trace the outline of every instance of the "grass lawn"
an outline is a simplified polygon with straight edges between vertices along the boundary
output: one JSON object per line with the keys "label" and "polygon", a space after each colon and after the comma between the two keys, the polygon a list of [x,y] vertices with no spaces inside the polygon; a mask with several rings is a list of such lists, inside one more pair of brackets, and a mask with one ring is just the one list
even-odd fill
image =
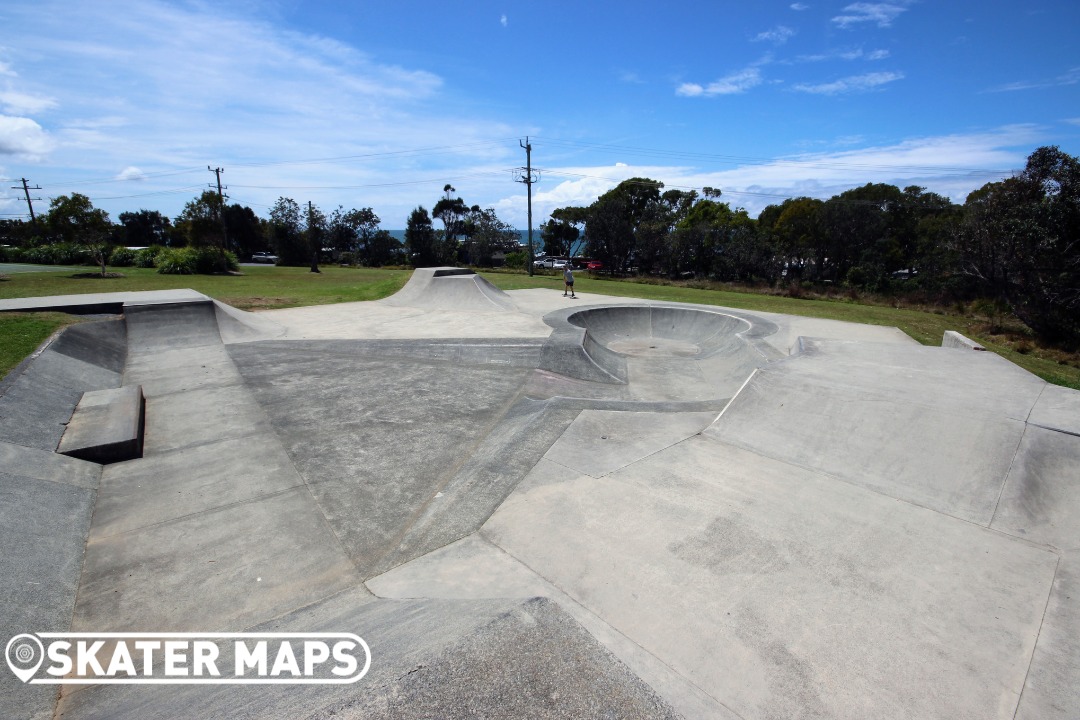
{"label": "grass lawn", "polygon": [[[118,269],[125,277],[109,279],[73,278],[70,272],[19,273],[0,283],[0,298],[120,291],[190,288],[241,309],[254,310],[380,299],[394,293],[408,280],[410,270],[323,267],[320,274],[310,273],[307,268],[243,267],[241,274],[232,276],[160,275],[151,269]],[[1050,382],[1080,390],[1080,356],[1042,348],[1015,333],[989,334],[985,318],[842,301],[812,300],[724,290],[714,290],[594,278],[580,274],[574,287],[587,298],[590,293],[729,307],[748,310],[781,313],[877,325],[896,326],[924,345],[939,345],[945,330],[956,330]],[[8,371],[69,318],[61,314],[0,315],[0,377]],[[528,288],[562,289],[561,275],[528,275],[498,272],[483,275],[504,290]]]}
{"label": "grass lawn", "polygon": [[0,313],[0,379],[31,353],[46,339],[59,329],[79,321],[77,317],[62,313],[48,312],[50,313]]}

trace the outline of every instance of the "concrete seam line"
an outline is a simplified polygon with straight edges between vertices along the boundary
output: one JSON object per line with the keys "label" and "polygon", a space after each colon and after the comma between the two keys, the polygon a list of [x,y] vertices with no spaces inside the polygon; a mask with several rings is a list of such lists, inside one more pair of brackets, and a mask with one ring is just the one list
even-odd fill
{"label": "concrete seam line", "polygon": [[[524,561],[486,536],[482,528],[475,533],[480,539],[524,568],[560,594],[561,598],[550,598],[557,603],[563,600],[572,603],[590,616],[598,623],[606,627],[613,633],[639,649],[658,664],[666,668],[675,676],[739,718],[743,717],[720,700],[636,641],[612,625],[553,581],[538,572]],[[606,644],[594,635],[581,623],[575,619],[576,623],[598,643],[660,697],[668,701],[663,695],[649,684]]]}
{"label": "concrete seam line", "polygon": [[[66,627],[71,628],[74,622],[75,612],[79,605],[79,597],[83,589],[83,581],[88,547],[90,543],[90,534],[93,528],[93,520],[96,513],[96,502],[98,498],[98,492],[95,488],[92,494],[91,512],[88,521],[78,568],[78,579],[69,617]],[[62,696],[61,689],[58,688],[54,701],[54,716],[59,707]],[[77,692],[93,686],[75,686],[71,688],[71,692]]]}
{"label": "concrete seam line", "polygon": [[1026,690],[1034,661],[1049,605],[1050,600],[1054,594],[1054,587],[1060,567],[1061,561],[1059,554],[1055,566],[1055,571],[1050,583],[1050,588],[1046,600],[1040,621],[1039,628],[1035,636],[1031,654],[1023,683],[1017,699],[1016,707],[1012,716],[1014,720],[1019,712],[1025,690]]}
{"label": "concrete seam line", "polygon": [[988,528],[992,526],[1000,506],[1001,499],[1012,473],[1016,460],[1019,455],[1019,451],[1023,444],[1028,429],[1028,425],[1025,421],[1024,427],[1019,440],[1012,454],[1008,468],[1001,483],[993,512],[989,521],[986,526]]}
{"label": "concrete seam line", "polygon": [[710,425],[712,425],[719,421],[726,411],[740,395],[750,382],[759,372],[760,368],[755,368],[732,397],[728,401]]}
{"label": "concrete seam line", "polygon": [[1024,421],[1029,424],[1032,413],[1045,393],[1046,388],[1049,387],[1049,383],[1044,382],[1039,394],[1029,409],[1028,413],[1024,420]]}

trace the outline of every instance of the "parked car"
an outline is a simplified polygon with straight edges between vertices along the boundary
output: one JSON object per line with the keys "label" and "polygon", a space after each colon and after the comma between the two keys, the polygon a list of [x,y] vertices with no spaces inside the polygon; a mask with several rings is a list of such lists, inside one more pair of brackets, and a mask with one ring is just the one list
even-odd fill
{"label": "parked car", "polygon": [[278,256],[268,253],[260,252],[252,255],[251,261],[255,263],[265,263],[274,264],[278,262],[279,258]]}
{"label": "parked car", "polygon": [[534,261],[534,267],[540,268],[561,269],[565,267],[568,261],[561,259],[547,257],[549,258],[544,258]]}
{"label": "parked car", "polygon": [[591,261],[587,263],[586,269],[590,271],[597,271],[603,269],[604,266],[602,262],[598,261]]}

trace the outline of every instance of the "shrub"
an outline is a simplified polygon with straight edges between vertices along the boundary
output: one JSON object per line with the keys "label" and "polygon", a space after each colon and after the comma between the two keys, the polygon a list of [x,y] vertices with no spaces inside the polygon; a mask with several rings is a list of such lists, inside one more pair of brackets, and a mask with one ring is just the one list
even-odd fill
{"label": "shrub", "polygon": [[520,270],[526,269],[527,257],[526,253],[522,252],[512,252],[506,253],[505,260],[505,267]]}
{"label": "shrub", "polygon": [[155,259],[158,274],[175,274],[182,275],[195,274],[195,260],[188,248],[167,248],[161,250]]}
{"label": "shrub", "polygon": [[135,256],[133,262],[134,266],[140,268],[151,268],[155,267],[155,258],[165,249],[159,246],[152,246],[135,251]]}
{"label": "shrub", "polygon": [[356,255],[354,252],[350,252],[346,251],[341,253],[339,260],[340,265],[345,266],[353,266],[356,262]]}
{"label": "shrub", "polygon": [[137,251],[124,247],[119,246],[114,248],[109,258],[108,264],[114,267],[130,267],[135,265]]}
{"label": "shrub", "polygon": [[2,247],[0,250],[0,262],[15,263],[25,262],[24,257],[24,251],[22,248],[14,247]]}
{"label": "shrub", "polygon": [[[219,271],[221,259],[221,253],[220,249],[209,246],[173,248],[161,250],[155,258],[156,265],[160,274],[212,274]],[[226,270],[235,270],[239,267],[236,255],[226,250],[225,255]]]}
{"label": "shrub", "polygon": [[55,265],[84,265],[95,264],[91,252],[84,246],[67,243],[56,243],[33,247],[25,250],[23,256],[23,262],[38,264]]}

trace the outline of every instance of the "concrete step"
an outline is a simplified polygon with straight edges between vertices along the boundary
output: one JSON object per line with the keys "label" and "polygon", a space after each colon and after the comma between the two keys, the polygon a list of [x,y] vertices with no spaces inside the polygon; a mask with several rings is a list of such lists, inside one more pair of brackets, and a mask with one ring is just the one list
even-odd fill
{"label": "concrete step", "polygon": [[141,385],[132,385],[124,387],[84,392],[60,441],[56,452],[84,460],[105,464],[142,457],[144,426],[144,399]]}

